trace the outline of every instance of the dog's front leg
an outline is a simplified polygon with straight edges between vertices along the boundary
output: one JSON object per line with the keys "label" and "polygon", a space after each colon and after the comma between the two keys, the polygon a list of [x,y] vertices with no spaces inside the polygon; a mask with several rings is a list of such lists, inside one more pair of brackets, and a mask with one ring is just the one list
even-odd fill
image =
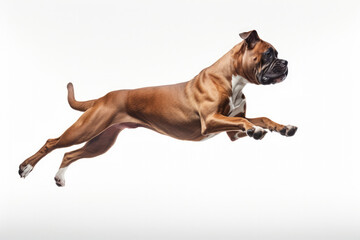
{"label": "dog's front leg", "polygon": [[241,131],[245,132],[249,136],[255,139],[262,139],[265,135],[268,132],[262,128],[257,126],[246,119],[241,117],[228,117],[218,113],[217,113],[207,117],[207,118],[202,121],[202,131],[201,131],[203,135],[208,135],[213,133],[217,133],[225,131]]}
{"label": "dog's front leg", "polygon": [[269,130],[278,132],[282,135],[287,136],[292,136],[296,133],[297,129],[297,127],[296,126],[288,125],[282,125],[277,123],[273,121],[268,118],[264,117],[260,117],[258,118],[246,118],[247,120],[255,125]]}

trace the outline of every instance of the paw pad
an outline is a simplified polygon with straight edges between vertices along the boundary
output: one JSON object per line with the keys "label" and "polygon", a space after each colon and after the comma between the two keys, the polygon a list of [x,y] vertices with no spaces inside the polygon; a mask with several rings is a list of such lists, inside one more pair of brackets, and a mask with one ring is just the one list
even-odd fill
{"label": "paw pad", "polygon": [[60,178],[61,177],[55,176],[54,180],[55,180],[56,185],[59,187],[64,187],[65,185],[65,180]]}
{"label": "paw pad", "polygon": [[296,126],[288,125],[286,126],[282,129],[279,131],[281,135],[288,136],[293,136],[296,132],[298,128]]}

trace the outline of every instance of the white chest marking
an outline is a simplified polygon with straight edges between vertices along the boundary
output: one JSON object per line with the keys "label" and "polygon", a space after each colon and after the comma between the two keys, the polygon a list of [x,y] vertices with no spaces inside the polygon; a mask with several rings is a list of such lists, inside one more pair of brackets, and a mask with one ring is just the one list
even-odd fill
{"label": "white chest marking", "polygon": [[242,96],[243,96],[242,91],[245,86],[245,85],[250,82],[246,79],[238,75],[234,75],[233,74],[231,83],[232,85],[232,94],[229,98],[229,105],[230,107],[229,116],[232,117],[240,113],[245,111],[245,105],[246,101],[245,100]]}

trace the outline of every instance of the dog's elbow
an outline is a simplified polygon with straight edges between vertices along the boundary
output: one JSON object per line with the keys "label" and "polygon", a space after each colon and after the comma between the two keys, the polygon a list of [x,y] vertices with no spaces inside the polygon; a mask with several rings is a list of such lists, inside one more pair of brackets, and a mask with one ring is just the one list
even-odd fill
{"label": "dog's elbow", "polygon": [[205,123],[202,123],[201,126],[201,135],[206,136],[208,133],[208,129]]}
{"label": "dog's elbow", "polygon": [[204,136],[206,136],[210,134],[214,133],[214,119],[212,117],[208,117],[207,119],[202,121],[201,128],[201,134]]}

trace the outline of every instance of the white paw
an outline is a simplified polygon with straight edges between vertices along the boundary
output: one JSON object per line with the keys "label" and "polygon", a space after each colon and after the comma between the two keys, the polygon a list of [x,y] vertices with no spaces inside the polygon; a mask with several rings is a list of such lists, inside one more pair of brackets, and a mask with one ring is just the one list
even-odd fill
{"label": "white paw", "polygon": [[249,137],[252,137],[257,140],[261,140],[266,134],[268,132],[264,129],[260,127],[256,126],[254,126],[254,127],[250,129],[246,132]]}
{"label": "white paw", "polygon": [[33,170],[33,166],[32,166],[29,164],[25,165],[27,166],[20,166],[19,169],[18,174],[19,172],[20,177],[24,178],[28,176],[29,173]]}
{"label": "white paw", "polygon": [[67,168],[67,167],[63,168],[60,168],[57,173],[54,179],[57,186],[61,187],[65,186],[65,180],[64,175]]}
{"label": "white paw", "polygon": [[296,132],[298,128],[296,126],[288,125],[286,126],[282,129],[280,130],[280,134],[286,136],[293,136]]}

